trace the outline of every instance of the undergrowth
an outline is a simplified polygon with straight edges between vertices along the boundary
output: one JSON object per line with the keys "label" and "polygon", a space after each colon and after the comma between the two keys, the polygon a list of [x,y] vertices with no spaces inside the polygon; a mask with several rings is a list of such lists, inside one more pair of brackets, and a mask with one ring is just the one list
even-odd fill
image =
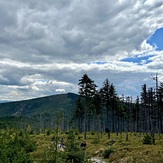
{"label": "undergrowth", "polygon": [[[116,133],[111,133],[111,136],[109,140],[107,134],[103,133],[101,138],[99,138],[99,134],[95,132],[94,133],[90,132],[91,133],[87,133],[87,137],[86,141],[87,145],[85,152],[86,153],[88,157],[99,157],[103,159],[107,162],[111,162],[115,163],[122,162],[152,162],[150,163],[161,162],[163,159],[163,139],[157,140],[157,136],[155,133],[155,145],[149,145],[148,143],[144,143],[147,138],[145,133],[140,135],[137,133],[129,133],[129,139],[127,142],[125,139],[125,133],[119,134],[117,137]],[[36,141],[37,143],[37,149],[30,154],[37,160],[39,160],[43,157],[44,149],[48,148],[51,144],[51,141],[53,137],[53,134],[48,134],[31,135],[32,139]],[[84,134],[80,133],[81,134],[76,134],[74,139],[80,146],[80,144],[84,139]],[[63,133],[59,136],[64,138],[64,140],[67,140],[67,134]]]}

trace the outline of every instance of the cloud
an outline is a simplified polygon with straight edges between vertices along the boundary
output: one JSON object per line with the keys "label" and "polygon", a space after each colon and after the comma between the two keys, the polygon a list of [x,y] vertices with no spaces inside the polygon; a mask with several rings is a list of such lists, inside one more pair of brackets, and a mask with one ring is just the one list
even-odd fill
{"label": "cloud", "polygon": [[65,90],[63,89],[56,89],[56,92],[65,92]]}
{"label": "cloud", "polygon": [[[163,19],[162,12],[163,6],[161,0],[156,1],[142,0],[135,1],[119,0],[115,1],[99,0],[53,0],[42,1],[44,0],[35,1],[13,0],[12,2],[4,1],[0,1],[0,12],[1,16],[0,33],[0,55],[1,59],[0,64],[0,85],[2,92],[0,95],[0,99],[7,99],[16,100],[36,97],[54,94],[60,92],[73,92],[77,93],[78,89],[77,87],[78,81],[85,72],[101,87],[103,81],[107,78],[114,83],[117,88],[118,93],[122,94],[123,92],[127,94],[139,95],[142,82],[151,74],[158,72],[161,77],[162,73],[162,51],[158,52],[155,46],[149,44],[148,40],[155,32],[159,28],[163,27]],[[137,56],[152,56],[149,63],[142,59],[142,64],[124,62],[123,59]],[[148,80],[149,85],[154,84]],[[100,62],[105,64],[99,64]]]}

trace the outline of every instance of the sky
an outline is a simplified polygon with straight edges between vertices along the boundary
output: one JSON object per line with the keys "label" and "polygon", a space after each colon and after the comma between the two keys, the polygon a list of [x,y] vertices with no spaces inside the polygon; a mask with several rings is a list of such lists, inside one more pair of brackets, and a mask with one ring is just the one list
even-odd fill
{"label": "sky", "polygon": [[100,90],[106,77],[114,85],[118,95],[132,96],[135,97],[140,95],[142,85],[147,83],[147,87],[155,87],[155,81],[151,78],[158,73],[158,81],[163,83],[163,33],[163,1],[161,0],[82,0],[26,0],[14,0],[10,1],[0,0],[0,93],[0,100],[17,101],[70,92],[74,93],[78,93],[78,82],[85,73],[93,80]]}

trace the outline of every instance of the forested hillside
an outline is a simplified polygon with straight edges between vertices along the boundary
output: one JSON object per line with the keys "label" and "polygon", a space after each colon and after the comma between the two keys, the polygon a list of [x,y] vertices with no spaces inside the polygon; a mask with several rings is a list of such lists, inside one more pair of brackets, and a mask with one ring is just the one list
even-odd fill
{"label": "forested hillside", "polygon": [[51,114],[55,113],[58,109],[62,109],[67,113],[71,113],[75,107],[76,103],[76,98],[77,100],[78,95],[71,93],[67,93],[69,94],[61,94],[44,97],[35,99],[20,101],[15,102],[1,103],[0,106],[0,117],[11,116],[20,116],[31,117],[36,115],[45,114]]}
{"label": "forested hillside", "polygon": [[30,125],[34,131],[44,130],[48,128],[54,128],[55,124],[54,122],[57,117],[56,115],[59,114],[63,119],[63,123],[61,123],[62,128],[66,129],[67,130],[70,126],[69,124],[72,119],[73,115],[76,105],[76,101],[78,97],[78,95],[71,93],[67,93],[69,94],[62,94],[45,97],[34,99],[21,101],[5,103],[0,104],[0,128],[12,127],[21,128],[27,128],[28,125]]}

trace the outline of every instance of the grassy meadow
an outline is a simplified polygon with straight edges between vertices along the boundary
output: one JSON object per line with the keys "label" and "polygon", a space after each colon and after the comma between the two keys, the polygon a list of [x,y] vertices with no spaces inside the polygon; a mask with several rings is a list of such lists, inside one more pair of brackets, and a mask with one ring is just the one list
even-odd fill
{"label": "grassy meadow", "polygon": [[[110,162],[115,163],[133,163],[137,162],[139,163],[143,162],[148,163],[155,163],[159,162],[159,163],[163,162],[163,135],[161,135],[161,139],[159,140],[158,141],[158,136],[159,135],[155,134],[155,144],[143,144],[143,140],[146,135],[147,134],[129,133],[128,134],[128,141],[125,140],[126,133],[121,134],[111,133],[111,137],[108,141],[108,138],[107,133],[102,133],[102,137],[100,138],[99,139],[99,134],[94,132],[90,132],[86,134],[88,135],[86,140],[87,146],[85,150],[85,156],[88,158],[96,157],[101,159],[108,163]],[[46,154],[53,142],[54,134],[55,133],[51,133],[49,134],[32,134],[30,135],[31,139],[35,141],[36,143],[36,150],[32,152],[31,151],[31,155],[34,159],[34,162],[41,162],[42,159],[43,161]],[[83,135],[85,134],[80,134],[76,133],[75,136],[75,141],[78,146],[79,146],[82,141],[84,136]],[[68,139],[68,134],[62,133],[60,135],[59,133],[59,138],[63,137],[66,145]]]}

